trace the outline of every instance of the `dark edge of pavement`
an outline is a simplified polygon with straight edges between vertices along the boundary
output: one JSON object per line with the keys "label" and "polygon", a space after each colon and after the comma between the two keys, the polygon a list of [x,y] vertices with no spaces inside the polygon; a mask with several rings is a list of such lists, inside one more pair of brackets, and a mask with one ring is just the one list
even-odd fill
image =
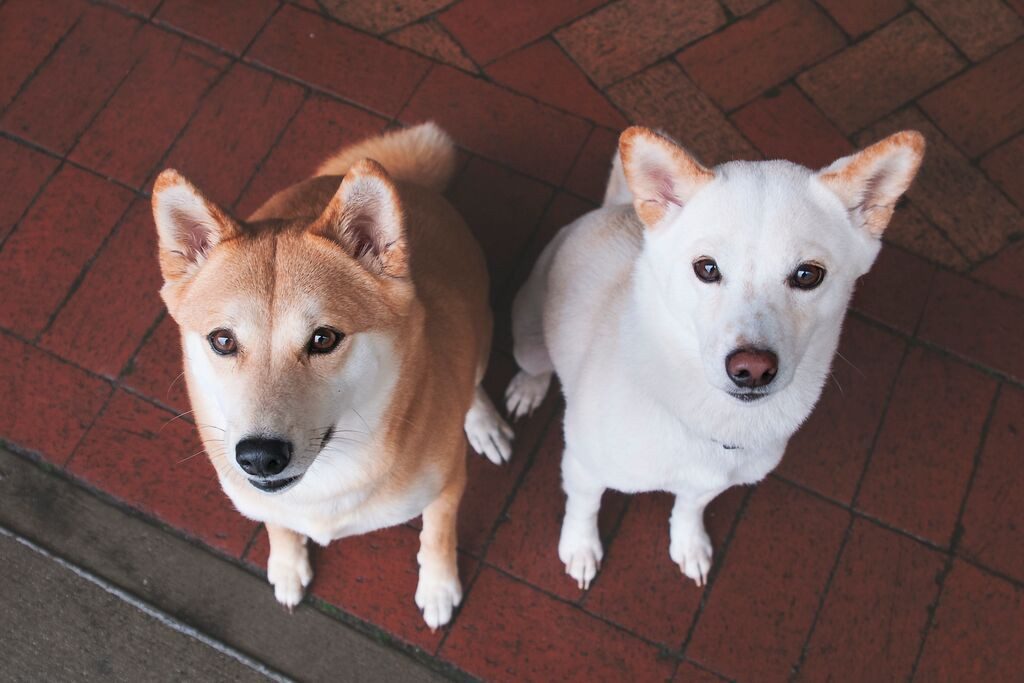
{"label": "dark edge of pavement", "polygon": [[0,446],[0,535],[7,536],[123,600],[172,629],[189,636],[261,674],[305,680],[403,681],[440,681],[446,678],[464,679],[468,676],[420,653],[403,651],[401,644],[389,644],[385,634],[368,634],[304,602],[291,616],[278,605],[264,577],[115,506],[74,483],[48,465],[15,454]]}

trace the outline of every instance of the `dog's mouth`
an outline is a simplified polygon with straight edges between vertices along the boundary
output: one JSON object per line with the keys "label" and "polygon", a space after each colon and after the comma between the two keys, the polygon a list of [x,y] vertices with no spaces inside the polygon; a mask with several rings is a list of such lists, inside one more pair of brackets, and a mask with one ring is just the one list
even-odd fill
{"label": "dog's mouth", "polygon": [[272,480],[268,480],[248,479],[249,483],[255,488],[266,493],[280,493],[296,484],[302,475],[297,476]]}
{"label": "dog's mouth", "polygon": [[765,398],[769,396],[770,392],[727,392],[732,396],[738,400],[744,402],[754,402]]}

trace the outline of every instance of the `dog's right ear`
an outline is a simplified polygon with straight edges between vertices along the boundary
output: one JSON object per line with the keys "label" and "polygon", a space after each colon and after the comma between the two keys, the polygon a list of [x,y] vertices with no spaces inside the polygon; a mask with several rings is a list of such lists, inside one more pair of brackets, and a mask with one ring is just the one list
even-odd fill
{"label": "dog's right ear", "polygon": [[633,202],[637,215],[648,228],[654,227],[668,212],[672,206],[683,206],[703,187],[714,179],[714,173],[699,163],[675,142],[647,128],[636,126],[627,129],[620,135],[619,148],[627,183],[633,196]]}
{"label": "dog's right ear", "polygon": [[211,249],[219,243],[241,233],[241,227],[215,204],[205,198],[199,190],[175,170],[167,169],[158,176],[155,182],[152,196],[152,208],[158,234],[161,271],[167,285],[180,284],[193,276],[205,261]]}
{"label": "dog's right ear", "polygon": [[373,159],[364,159],[357,162],[348,170],[338,190],[322,214],[310,227],[311,232],[334,241],[366,270],[377,276],[402,279],[409,275],[403,214],[396,186],[385,169]]}

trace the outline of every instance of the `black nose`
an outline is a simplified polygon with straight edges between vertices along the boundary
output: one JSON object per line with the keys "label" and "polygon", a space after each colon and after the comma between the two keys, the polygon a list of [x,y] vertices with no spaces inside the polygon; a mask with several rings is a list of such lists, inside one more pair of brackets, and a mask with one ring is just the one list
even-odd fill
{"label": "black nose", "polygon": [[738,386],[742,388],[753,388],[767,385],[772,382],[778,372],[778,357],[771,351],[753,348],[742,348],[732,352],[726,359],[726,370],[731,380]]}
{"label": "black nose", "polygon": [[279,439],[261,438],[247,438],[238,442],[236,446],[236,461],[247,474],[264,478],[276,475],[283,471],[290,461],[292,449],[291,443]]}

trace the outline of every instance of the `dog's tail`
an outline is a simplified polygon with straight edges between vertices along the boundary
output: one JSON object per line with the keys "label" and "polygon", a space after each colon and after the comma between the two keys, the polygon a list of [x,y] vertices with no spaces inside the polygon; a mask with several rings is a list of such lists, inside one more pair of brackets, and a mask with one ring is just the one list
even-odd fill
{"label": "dog's tail", "polygon": [[454,144],[449,135],[433,122],[427,122],[411,127],[393,131],[368,139],[342,149],[324,162],[317,171],[316,175],[344,175],[358,161],[369,158],[379,162],[393,178],[423,186],[439,192],[444,190],[454,173],[456,160]]}
{"label": "dog's tail", "polygon": [[623,168],[620,154],[617,148],[613,156],[611,172],[610,173],[602,206],[607,207],[621,205],[628,205],[633,203],[633,197],[627,183]]}

